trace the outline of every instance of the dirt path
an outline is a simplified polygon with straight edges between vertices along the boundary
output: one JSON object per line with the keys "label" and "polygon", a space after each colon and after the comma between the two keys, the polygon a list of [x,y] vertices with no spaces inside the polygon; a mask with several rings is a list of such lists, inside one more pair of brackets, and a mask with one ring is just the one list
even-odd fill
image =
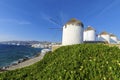
{"label": "dirt path", "polygon": [[11,66],[8,68],[6,69],[9,70],[14,70],[19,68],[23,68],[24,67],[29,66],[41,60],[42,58],[43,60],[43,58],[45,54],[46,53],[42,53],[37,57],[35,57],[26,61],[23,62],[13,66]]}

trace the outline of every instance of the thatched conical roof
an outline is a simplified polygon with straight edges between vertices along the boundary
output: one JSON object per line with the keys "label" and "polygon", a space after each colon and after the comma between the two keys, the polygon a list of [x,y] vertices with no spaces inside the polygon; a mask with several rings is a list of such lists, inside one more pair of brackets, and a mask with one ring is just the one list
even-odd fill
{"label": "thatched conical roof", "polygon": [[105,32],[101,32],[100,35],[109,35],[109,33],[108,33],[104,31]]}
{"label": "thatched conical roof", "polygon": [[110,37],[117,37],[113,34],[110,34]]}
{"label": "thatched conical roof", "polygon": [[95,32],[95,29],[93,27],[89,26],[85,29],[85,31],[94,30]]}
{"label": "thatched conical roof", "polygon": [[70,19],[66,24],[67,25],[71,24],[80,25],[83,27],[84,27],[82,22],[74,18]]}

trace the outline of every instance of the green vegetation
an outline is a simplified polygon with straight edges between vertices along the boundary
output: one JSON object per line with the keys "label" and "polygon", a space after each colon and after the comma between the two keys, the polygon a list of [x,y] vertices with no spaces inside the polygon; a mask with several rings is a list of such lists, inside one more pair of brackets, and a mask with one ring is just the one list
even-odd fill
{"label": "green vegetation", "polygon": [[81,44],[79,45],[74,45],[70,46],[62,47],[53,52],[51,52],[45,55],[44,59],[28,67],[11,71],[3,72],[5,73],[0,74],[0,80],[120,80],[120,49],[119,49],[116,47],[110,47],[105,45],[99,44]]}

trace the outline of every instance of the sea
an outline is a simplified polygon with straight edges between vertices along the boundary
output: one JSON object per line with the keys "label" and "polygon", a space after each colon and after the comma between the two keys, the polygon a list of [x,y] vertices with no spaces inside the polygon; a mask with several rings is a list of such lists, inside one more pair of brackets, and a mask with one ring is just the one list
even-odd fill
{"label": "sea", "polygon": [[18,45],[20,46],[14,45],[6,45],[0,44],[0,67],[8,66],[9,65],[16,61],[18,61],[20,59],[26,58],[27,57],[32,58],[36,56],[37,54],[41,52],[42,48],[35,48],[28,46]]}

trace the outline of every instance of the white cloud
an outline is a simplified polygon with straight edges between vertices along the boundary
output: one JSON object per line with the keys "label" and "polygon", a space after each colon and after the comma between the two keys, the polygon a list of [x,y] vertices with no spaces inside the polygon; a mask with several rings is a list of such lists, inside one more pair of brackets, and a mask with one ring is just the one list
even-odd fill
{"label": "white cloud", "polygon": [[0,19],[0,23],[10,23],[19,24],[23,25],[24,24],[32,24],[28,21],[22,20],[10,19]]}
{"label": "white cloud", "polygon": [[23,21],[19,22],[19,24],[32,24],[30,22],[26,21]]}
{"label": "white cloud", "polygon": [[[0,41],[5,41],[18,40],[22,40],[22,38],[19,37],[21,36],[17,36],[12,34],[0,34]],[[24,40],[25,39],[23,39],[23,40]]]}
{"label": "white cloud", "polygon": [[5,34],[0,34],[0,41],[7,41],[12,40],[16,38],[15,35]]}
{"label": "white cloud", "polygon": [[0,22],[7,23],[13,23],[11,22],[17,23],[18,21],[14,19],[0,19]]}

